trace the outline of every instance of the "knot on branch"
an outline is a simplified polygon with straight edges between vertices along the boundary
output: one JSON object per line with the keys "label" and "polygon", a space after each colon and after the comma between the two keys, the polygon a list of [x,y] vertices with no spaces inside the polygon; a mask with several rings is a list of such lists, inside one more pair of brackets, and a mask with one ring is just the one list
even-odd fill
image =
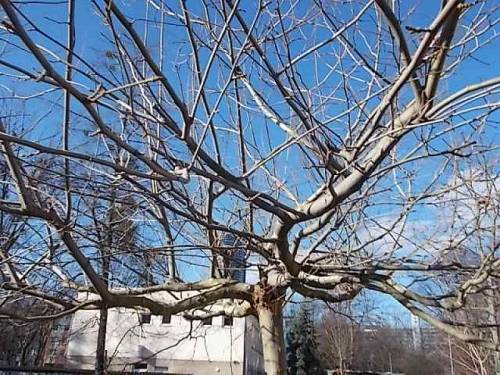
{"label": "knot on branch", "polygon": [[285,292],[283,288],[277,287],[275,286],[258,284],[254,289],[253,298],[253,306],[256,310],[261,309],[265,309],[270,310],[274,312],[281,311],[282,308],[285,302]]}

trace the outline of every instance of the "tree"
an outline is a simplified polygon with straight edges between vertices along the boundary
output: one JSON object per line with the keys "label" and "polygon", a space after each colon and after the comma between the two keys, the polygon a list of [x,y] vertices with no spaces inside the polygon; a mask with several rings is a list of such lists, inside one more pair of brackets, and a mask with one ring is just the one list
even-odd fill
{"label": "tree", "polygon": [[[466,343],[498,351],[499,345],[481,331],[491,330],[491,322],[465,321],[445,314],[466,309],[471,295],[490,289],[499,275],[498,240],[477,258],[453,256],[477,244],[468,240],[479,228],[471,226],[456,240],[456,219],[463,213],[451,210],[448,219],[436,224],[437,213],[461,198],[448,193],[461,190],[454,176],[481,166],[495,174],[497,160],[494,155],[500,80],[494,68],[498,54],[498,8],[493,2],[454,0],[420,3],[377,0],[368,2],[315,0],[309,4],[291,1],[247,2],[232,0],[190,2],[94,0],[89,2],[18,1],[1,0],[1,98],[24,104],[19,126],[8,126],[9,114],[1,117],[0,140],[3,161],[9,172],[2,181],[9,198],[0,202],[4,217],[22,219],[27,248],[17,240],[0,266],[7,279],[2,284],[1,300],[34,299],[57,309],[52,315],[17,314],[2,303],[0,314],[4,319],[31,321],[54,319],[80,309],[143,308],[157,315],[185,313],[201,318],[204,312],[241,316],[252,314],[259,318],[266,373],[284,374],[286,366],[283,331],[283,310],[292,292],[330,305],[356,298],[363,291],[384,294],[429,324]],[[136,259],[152,259],[149,254],[158,255],[146,267],[154,271],[158,285],[142,286],[125,277],[108,284],[101,271],[99,247],[92,235],[95,215],[85,199],[110,200],[111,185],[136,214]],[[229,232],[247,249],[246,267],[259,269],[257,279],[243,282],[224,277],[218,259],[231,253],[222,240]],[[196,291],[200,294],[169,303],[147,296],[149,291]],[[78,301],[74,297],[79,290],[90,290],[98,296],[95,301]],[[433,283],[428,280],[456,280],[451,283]]]}
{"label": "tree", "polygon": [[[2,332],[2,339],[0,343],[0,364],[4,366],[39,366],[43,364],[45,349],[51,330],[51,326],[50,322],[16,322],[0,321],[0,328]],[[38,307],[35,302],[28,305],[24,301],[13,305],[17,312],[22,311],[27,315],[32,314],[42,314],[47,311]]]}
{"label": "tree", "polygon": [[[0,364],[11,366],[19,365],[24,366],[31,366],[43,364],[44,351],[47,340],[50,335],[51,322],[45,321],[22,322],[18,321],[0,321],[0,330],[2,334],[2,340],[0,340]],[[0,265],[0,286],[12,279],[16,280],[21,283],[24,275],[18,273],[16,268],[12,266],[6,261],[19,250],[15,247],[29,246],[29,241],[23,234],[28,223],[18,217],[0,211]],[[31,314],[38,315],[54,312],[52,308],[34,299],[28,299],[11,297],[0,294],[0,300],[6,309],[11,312],[21,312],[27,315]],[[11,192],[6,184],[2,184],[0,191],[0,200],[9,201]],[[10,172],[8,167],[3,160],[0,164],[0,174],[4,182]]]}
{"label": "tree", "polygon": [[294,318],[290,328],[286,335],[287,339],[287,358],[288,374],[294,375],[319,374],[323,374],[320,362],[317,355],[317,347],[315,327],[315,323],[313,319],[311,307],[303,304]]}
{"label": "tree", "polygon": [[[118,196],[116,186],[111,186],[110,191],[109,198],[100,203],[96,199],[92,199],[90,205],[93,219],[95,223],[95,241],[99,254],[101,262],[100,266],[101,270],[101,277],[107,286],[114,281],[113,275],[118,272],[116,265],[112,268],[113,263],[115,264],[121,259],[120,272],[125,265],[129,269],[133,269],[134,264],[129,264],[130,260],[123,261],[124,256],[137,253],[134,242],[135,238],[135,225],[132,219],[135,205],[129,198]],[[103,307],[100,312],[98,330],[96,354],[96,374],[100,374],[105,373],[107,367],[106,344],[106,338],[108,314],[107,308]],[[152,276],[152,269],[149,267],[143,270],[139,269],[134,278],[139,278],[141,282],[137,283],[139,285],[151,286]],[[135,283],[129,279],[127,282],[134,286]],[[151,265],[149,261],[143,264]],[[150,254],[144,254],[146,258]]]}
{"label": "tree", "polygon": [[347,318],[343,311],[335,312],[329,310],[324,312],[318,330],[319,351],[325,368],[335,369],[337,374],[348,374],[352,372],[402,373],[410,375],[427,374],[443,374],[447,361],[447,356],[439,350],[446,341],[444,337],[435,335],[434,331],[425,330],[422,334],[422,347],[415,348],[411,329],[388,321],[363,318],[354,320]]}
{"label": "tree", "polygon": [[[456,175],[455,180],[460,182],[461,188],[449,194],[454,204],[449,206],[447,210],[451,210],[461,213],[457,215],[450,215],[454,218],[454,227],[459,229],[454,236],[454,240],[461,243],[461,250],[455,253],[453,257],[468,258],[470,263],[480,264],[484,256],[495,251],[498,244],[498,221],[500,210],[497,197],[499,196],[498,187],[499,178],[497,173],[490,175],[491,171],[486,168],[478,167]],[[467,306],[462,309],[444,314],[448,319],[459,322],[476,321],[485,322],[485,328],[481,332],[481,336],[486,337],[498,345],[499,339],[499,329],[500,313],[498,309],[498,279],[492,278],[473,294],[467,296]],[[484,348],[479,348],[451,337],[447,337],[448,344],[445,353],[455,374],[475,374],[498,373],[500,369],[500,352],[492,352]],[[466,282],[466,278],[457,274],[454,278],[442,282],[455,284]],[[469,331],[469,327],[462,326],[463,333]],[[452,199],[459,196],[461,199]]]}
{"label": "tree", "polygon": [[354,309],[350,300],[335,306],[335,310],[329,309],[322,314],[318,329],[318,352],[324,368],[329,369],[335,369],[341,374],[351,370],[355,369],[354,362],[355,358],[361,357],[359,345],[357,345],[357,339],[362,336],[362,331],[361,324],[366,323],[363,319],[369,315],[363,313],[362,316],[355,316]]}

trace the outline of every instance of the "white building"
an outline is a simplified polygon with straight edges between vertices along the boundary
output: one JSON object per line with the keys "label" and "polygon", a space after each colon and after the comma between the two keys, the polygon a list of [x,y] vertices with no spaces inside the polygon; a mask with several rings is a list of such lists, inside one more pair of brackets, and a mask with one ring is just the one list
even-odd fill
{"label": "white building", "polygon": [[[205,321],[190,321],[181,316],[152,316],[143,311],[138,311],[131,309],[117,308],[109,310],[106,340],[106,352],[110,363],[109,370],[118,371],[156,372],[166,374],[186,374],[199,375],[218,374],[237,375],[241,374],[254,375],[264,375],[261,344],[257,320],[253,317],[233,318],[218,316]],[[95,365],[99,312],[91,310],[82,310],[75,313],[72,320],[65,356],[65,367],[84,369],[93,369]],[[154,297],[168,301],[174,298],[171,293],[157,292]],[[90,297],[81,296],[82,299]]]}

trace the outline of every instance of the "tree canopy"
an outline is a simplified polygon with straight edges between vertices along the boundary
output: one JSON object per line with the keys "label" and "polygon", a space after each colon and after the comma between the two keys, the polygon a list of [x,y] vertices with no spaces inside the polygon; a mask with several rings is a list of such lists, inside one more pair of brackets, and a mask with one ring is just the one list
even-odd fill
{"label": "tree canopy", "polygon": [[[496,310],[476,321],[460,313],[475,294],[494,299],[500,264],[497,229],[499,208],[497,139],[500,78],[497,71],[499,6],[493,1],[445,0],[441,2],[395,1],[325,1],[165,0],[18,1],[0,0],[0,92],[1,98],[0,137],[2,173],[0,272],[0,314],[3,319],[31,321],[57,318],[81,309],[137,308],[156,314],[255,316],[259,318],[267,374],[282,374],[286,365],[281,312],[294,294],[331,304],[356,298],[363,292],[379,293],[433,326],[462,341],[498,351],[500,346],[490,330],[498,325]],[[112,204],[126,214],[122,224],[133,223],[134,246],[114,246],[111,274],[102,272],[102,239],[96,237]],[[242,267],[248,271],[245,281],[235,280],[224,269],[237,249],[223,242],[229,233],[246,252]],[[8,305],[19,299],[34,299],[46,305],[51,314],[16,314]],[[145,266],[156,286],[124,276],[132,258]],[[152,298],[152,291],[197,291],[173,303]],[[91,301],[76,300],[77,291],[90,291],[98,297]]]}

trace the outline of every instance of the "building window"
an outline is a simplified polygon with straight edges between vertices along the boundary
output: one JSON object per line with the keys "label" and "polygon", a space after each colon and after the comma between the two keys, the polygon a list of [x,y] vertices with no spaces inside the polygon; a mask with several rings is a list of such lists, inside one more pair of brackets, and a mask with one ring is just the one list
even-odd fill
{"label": "building window", "polygon": [[140,323],[143,324],[150,324],[151,322],[151,314],[141,314],[140,319]]}
{"label": "building window", "polygon": [[233,326],[233,317],[225,316],[224,315],[223,321],[223,325],[226,326]]}
{"label": "building window", "polygon": [[162,316],[162,324],[170,324],[171,322],[171,315],[169,314],[167,314]]}
{"label": "building window", "polygon": [[148,368],[148,367],[147,363],[138,363],[134,364],[134,373],[143,373],[147,372]]}
{"label": "building window", "polygon": [[212,325],[212,317],[206,317],[208,318],[204,318],[202,321],[202,322],[204,326],[208,326]]}

